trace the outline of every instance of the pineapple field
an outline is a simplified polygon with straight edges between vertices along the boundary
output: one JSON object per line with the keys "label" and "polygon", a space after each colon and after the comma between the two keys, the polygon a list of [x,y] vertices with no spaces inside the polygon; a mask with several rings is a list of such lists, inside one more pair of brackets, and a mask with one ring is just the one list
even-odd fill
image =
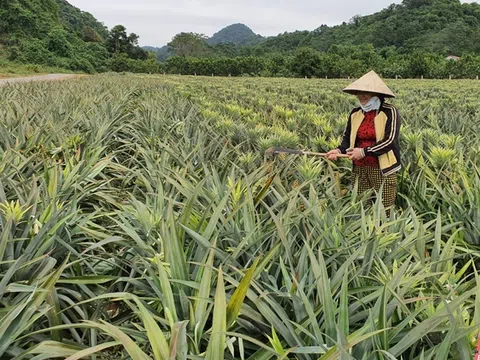
{"label": "pineapple field", "polygon": [[341,92],[348,80],[231,78],[164,76],[103,75],[68,81],[9,85],[0,88],[0,359],[9,359],[256,360],[283,359],[316,360],[472,359],[480,329],[480,101],[480,82],[469,80],[388,80],[397,97],[394,101],[402,117],[401,147],[403,168],[399,175],[397,206],[388,219],[380,201],[371,206],[350,187],[350,160],[331,162],[321,158],[290,155],[268,156],[264,151],[274,146],[325,152],[337,146],[356,98]]}

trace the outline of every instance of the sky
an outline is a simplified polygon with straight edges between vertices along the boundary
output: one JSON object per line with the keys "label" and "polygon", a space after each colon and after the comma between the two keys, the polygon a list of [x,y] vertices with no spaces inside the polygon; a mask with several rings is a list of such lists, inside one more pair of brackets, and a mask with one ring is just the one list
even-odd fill
{"label": "sky", "polygon": [[147,45],[160,47],[167,44],[178,32],[195,32],[211,36],[216,32],[226,26],[236,23],[243,23],[250,27],[255,33],[265,36],[273,36],[286,31],[305,30],[312,30],[323,24],[334,25],[346,22],[356,15],[367,15],[379,11],[392,3],[400,3],[402,0],[371,0],[365,1],[351,0],[208,0],[66,0],[83,11],[90,12],[100,21],[110,28],[118,24],[126,25],[128,32],[133,32],[140,36],[139,42],[141,46]]}

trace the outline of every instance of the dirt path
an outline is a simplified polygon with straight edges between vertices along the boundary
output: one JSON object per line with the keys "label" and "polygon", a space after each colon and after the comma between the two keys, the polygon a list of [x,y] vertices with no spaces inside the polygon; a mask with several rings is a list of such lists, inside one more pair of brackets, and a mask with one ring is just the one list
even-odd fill
{"label": "dirt path", "polygon": [[0,79],[0,86],[3,86],[8,84],[21,83],[35,81],[56,81],[70,79],[78,77],[80,75],[72,74],[50,74],[46,75],[32,76],[24,77],[10,78],[4,79]]}

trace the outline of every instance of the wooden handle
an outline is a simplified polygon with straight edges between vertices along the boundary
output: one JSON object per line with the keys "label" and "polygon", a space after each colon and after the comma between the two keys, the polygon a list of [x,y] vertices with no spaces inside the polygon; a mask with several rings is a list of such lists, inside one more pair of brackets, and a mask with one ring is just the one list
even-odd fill
{"label": "wooden handle", "polygon": [[[299,155],[316,156],[322,157],[326,157],[328,153],[322,153],[305,151],[286,148],[277,148],[273,147],[266,150],[267,155],[268,154],[274,154],[283,153]],[[337,154],[338,159],[339,158],[349,158],[349,155],[345,154]]]}
{"label": "wooden handle", "polygon": [[[316,156],[326,157],[327,155],[327,153],[308,152],[303,152],[303,154],[307,155]],[[337,157],[340,158],[349,158],[349,155],[345,154],[338,154]]]}

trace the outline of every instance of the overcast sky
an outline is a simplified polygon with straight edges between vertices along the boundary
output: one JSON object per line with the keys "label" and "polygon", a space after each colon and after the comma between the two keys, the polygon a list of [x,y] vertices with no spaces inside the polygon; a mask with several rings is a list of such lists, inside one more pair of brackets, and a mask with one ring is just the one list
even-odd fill
{"label": "overcast sky", "polygon": [[217,31],[226,26],[235,23],[243,23],[250,27],[256,33],[265,36],[273,36],[285,31],[306,30],[312,30],[323,24],[334,25],[347,21],[355,15],[367,15],[378,11],[393,3],[400,3],[402,0],[370,0],[366,1],[350,0],[229,0],[217,1],[213,0],[67,0],[73,5],[83,10],[91,13],[100,21],[110,28],[118,23],[126,26],[128,31],[140,35],[140,45],[162,46],[169,42],[176,33],[183,32],[196,32],[211,36]]}

